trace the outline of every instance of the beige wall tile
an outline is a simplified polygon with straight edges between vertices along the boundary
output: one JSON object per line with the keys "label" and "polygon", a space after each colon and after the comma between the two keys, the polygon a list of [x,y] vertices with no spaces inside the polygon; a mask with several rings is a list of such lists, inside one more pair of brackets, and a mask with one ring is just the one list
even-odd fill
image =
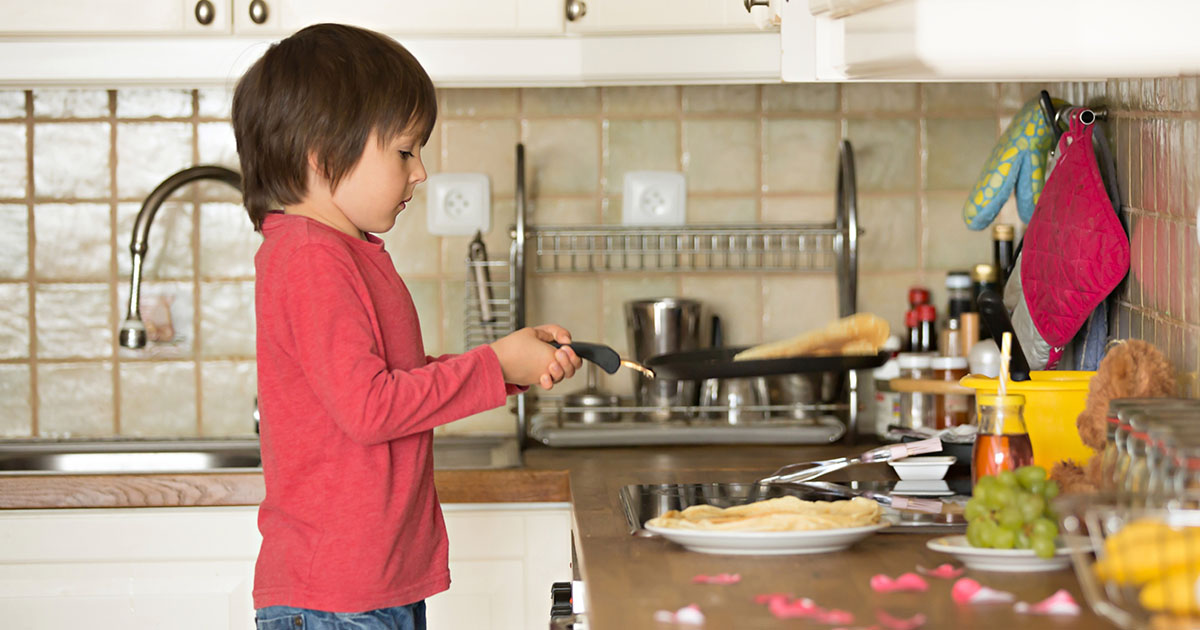
{"label": "beige wall tile", "polygon": [[846,112],[908,112],[916,110],[917,100],[917,84],[903,83],[848,83],[842,85],[842,90]]}
{"label": "beige wall tile", "polygon": [[72,438],[113,436],[114,428],[113,365],[109,362],[42,364],[37,365],[38,436],[52,438]]}
{"label": "beige wall tile", "polygon": [[0,287],[0,359],[17,359],[28,358],[30,353],[30,321],[29,288],[27,284],[3,283]]}
{"label": "beige wall tile", "polygon": [[[926,272],[914,271],[888,271],[886,272],[866,272],[860,273],[858,289],[858,311],[874,313],[889,322],[892,333],[903,339],[905,334],[904,315],[907,308],[907,292],[911,286],[924,286],[934,293],[940,290],[944,295],[944,276]],[[936,295],[932,298],[940,313],[944,301],[940,295]]]}
{"label": "beige wall tile", "polygon": [[[515,222],[515,201],[506,199],[494,200],[491,205],[491,229],[482,236],[489,260],[507,260],[512,241],[510,230]],[[464,278],[466,272],[465,263],[473,236],[449,236],[440,238],[441,258],[441,276],[445,277]]]}
{"label": "beige wall tile", "polygon": [[187,123],[119,123],[117,130],[117,152],[120,157],[116,166],[118,196],[122,198],[143,198],[160,183],[172,174],[194,164],[192,152],[193,126]]}
{"label": "beige wall tile", "polygon": [[44,204],[35,207],[35,237],[37,242],[35,268],[36,275],[39,279],[62,280],[104,280],[111,276],[110,258],[112,251],[111,239],[112,233],[111,207],[107,204]]}
{"label": "beige wall tile", "polygon": [[15,365],[0,365],[0,408],[4,408],[4,413],[0,415],[0,437],[9,438],[24,438],[32,436],[31,369],[29,365],[19,364]]}
{"label": "beige wall tile", "polygon": [[575,339],[586,340],[600,338],[604,329],[602,325],[599,281],[598,277],[562,276],[546,276],[526,285],[529,293],[527,325],[556,324],[567,328]]}
{"label": "beige wall tile", "polygon": [[694,197],[688,200],[687,213],[687,220],[689,224],[752,224],[757,222],[758,212],[758,201],[754,198],[731,197],[713,198]]}
{"label": "beige wall tile", "polygon": [[598,113],[600,109],[600,88],[590,87],[586,88],[545,88],[523,89],[521,94],[523,113],[528,116],[580,116]]}
{"label": "beige wall tile", "polygon": [[763,151],[764,171],[763,189],[772,193],[793,192],[833,192],[836,186],[838,140],[840,136],[838,123],[830,120],[772,119],[764,123],[764,147]]}
{"label": "beige wall tile", "polygon": [[[449,436],[492,434],[510,434],[515,431],[516,423],[515,415],[508,408],[513,404],[510,399],[505,406],[470,416],[442,426],[439,434]],[[559,394],[559,386],[555,386],[552,394]],[[535,388],[540,392],[540,388]]]}
{"label": "beige wall tile", "polygon": [[224,166],[241,172],[240,164],[236,145],[236,141],[231,124],[226,122],[214,122],[197,124],[197,132],[198,164],[212,164]]}
{"label": "beige wall tile", "polygon": [[21,204],[0,204],[0,279],[19,279],[27,277],[29,269],[28,252],[28,210],[26,206]]}
{"label": "beige wall tile", "polygon": [[431,234],[427,227],[427,202],[424,189],[417,188],[411,201],[397,219],[393,228],[385,233],[377,235],[384,241],[386,249],[390,254],[397,270],[402,276],[406,274],[434,274],[438,273],[441,244],[439,237]]}
{"label": "beige wall tile", "polygon": [[[519,139],[517,122],[510,120],[450,120],[442,123],[446,155],[442,172],[453,173],[475,172],[489,175],[493,195],[511,195],[515,187],[515,147]],[[527,148],[527,162],[530,156]]]}
{"label": "beige wall tile", "polygon": [[923,241],[925,245],[925,267],[931,269],[949,270],[954,269],[969,269],[978,263],[992,262],[992,248],[991,229],[975,231],[967,229],[962,219],[962,208],[969,193],[964,192],[959,194],[949,193],[931,193],[926,195],[925,212],[923,223]]}
{"label": "beige wall tile", "polygon": [[26,196],[28,176],[26,144],[27,136],[25,123],[5,123],[0,125],[0,198],[22,198]]}
{"label": "beige wall tile", "polygon": [[93,118],[110,116],[108,91],[103,89],[69,89],[45,88],[33,90],[33,109],[35,117],[60,118]]}
{"label": "beige wall tile", "polygon": [[0,90],[0,119],[13,119],[24,118],[26,114],[25,94],[25,90],[8,89]]}
{"label": "beige wall tile", "polygon": [[679,124],[673,120],[615,120],[605,122],[605,159],[606,165],[605,192],[619,194],[623,192],[623,181],[626,172],[641,170],[664,171],[676,171],[680,170],[679,149]]}
{"label": "beige wall tile", "polygon": [[446,353],[442,340],[440,323],[442,319],[441,313],[442,303],[440,293],[440,281],[435,279],[411,279],[404,282],[411,296],[419,318],[423,345],[425,354],[436,356]]}
{"label": "beige wall tile", "polygon": [[439,90],[440,102],[440,117],[469,117],[512,116],[518,113],[518,90],[508,88],[484,89],[447,89]]}
{"label": "beige wall tile", "polygon": [[873,120],[853,119],[848,122],[848,138],[853,146],[858,187],[859,191],[910,191],[918,188],[917,176],[919,164],[919,155],[917,151],[918,126],[916,121],[903,119],[893,120]]}
{"label": "beige wall tile", "polygon": [[758,167],[760,158],[759,126],[757,121],[740,119],[722,120],[685,120],[683,124],[684,150],[682,157],[689,192],[719,192],[748,193],[757,192],[759,185]]}
{"label": "beige wall tile", "polygon": [[759,111],[759,93],[758,86],[754,85],[689,86],[682,87],[682,106],[685,113],[750,113]]}
{"label": "beige wall tile", "polygon": [[463,279],[452,278],[444,279],[441,284],[441,315],[442,353],[461,353],[468,349],[464,347],[464,326],[466,303],[465,271]]}
{"label": "beige wall tile", "polygon": [[204,282],[200,286],[200,331],[199,348],[202,357],[210,358],[251,357],[255,356],[255,317],[254,282],[228,282],[224,283]]}
{"label": "beige wall tile", "polygon": [[1038,97],[1040,90],[1047,89],[1053,98],[1062,98],[1048,83],[1003,83],[999,84],[1000,105],[1001,109],[1015,111],[1020,109],[1031,100]]}
{"label": "beige wall tile", "polygon": [[105,358],[112,356],[113,326],[111,319],[112,307],[108,284],[42,284],[37,287],[35,299],[36,317],[37,351],[39,358]]}
{"label": "beige wall tile", "polygon": [[609,114],[647,116],[676,114],[680,109],[680,88],[675,86],[611,86],[603,88],[602,96],[604,112]]}
{"label": "beige wall tile", "polygon": [[725,346],[752,345],[760,342],[762,338],[762,304],[763,298],[762,277],[755,274],[706,275],[685,275],[680,278],[681,287],[680,294],[689,298],[698,300],[721,319]]}
{"label": "beige wall tile", "polygon": [[[530,219],[534,224],[549,225],[595,225],[599,219],[599,210],[597,202],[592,199],[550,199],[531,199],[529,205]],[[512,223],[515,217],[507,222]],[[507,227],[504,234],[507,238]]]}
{"label": "beige wall tile", "polygon": [[923,105],[925,112],[950,112],[992,110],[999,105],[999,97],[997,84],[991,83],[927,83],[920,86],[922,94]]}
{"label": "beige wall tile", "polygon": [[[193,259],[193,204],[169,200],[160,207],[151,226],[147,241],[147,253],[143,263],[143,276],[149,280],[165,280],[190,279],[194,276]],[[137,202],[118,203],[117,214],[117,260],[120,277],[128,281],[132,265],[130,248],[132,233],[141,204]]]}
{"label": "beige wall tile", "polygon": [[195,363],[187,362],[145,362],[141,363],[122,363],[119,368],[120,390],[120,434],[124,436],[145,437],[196,436],[198,427],[197,418]]}
{"label": "beige wall tile", "polygon": [[200,203],[200,247],[199,262],[201,275],[206,278],[246,278],[254,276],[254,257],[262,240],[261,234],[254,231],[244,206],[228,203]]}
{"label": "beige wall tile", "polygon": [[820,196],[790,197],[765,197],[763,203],[763,221],[769,223],[831,223],[835,221],[836,215],[836,199],[831,196],[822,195]]}
{"label": "beige wall tile", "polygon": [[530,194],[534,196],[592,194],[598,190],[600,167],[600,137],[601,133],[599,121],[582,119],[563,119],[559,120],[531,120],[525,122],[522,135],[525,139],[526,149],[527,182],[531,184]]}
{"label": "beige wall tile", "polygon": [[110,125],[106,123],[40,123],[35,126],[34,159],[34,193],[37,197],[62,198],[88,198],[107,197],[110,192]]}
{"label": "beige wall tile", "polygon": [[257,393],[256,386],[256,363],[252,361],[212,361],[201,364],[201,434],[207,437],[247,437],[254,436],[253,410]]}
{"label": "beige wall tile", "polygon": [[997,136],[997,127],[994,119],[931,119],[926,122],[926,140],[924,144],[926,156],[926,188],[932,190],[965,190],[973,187],[996,142]]}
{"label": "beige wall tile", "polygon": [[917,253],[920,248],[917,229],[917,208],[914,196],[871,196],[858,198],[859,224],[864,233],[859,241],[859,265],[861,271],[891,271],[916,268],[918,263]]}
{"label": "beige wall tile", "polygon": [[763,327],[762,340],[767,341],[781,340],[827,324],[838,317],[838,298],[836,281],[832,274],[812,274],[808,275],[771,275],[762,277],[763,293]]}
{"label": "beige wall tile", "polygon": [[834,84],[799,83],[793,84],[766,85],[762,86],[763,109],[767,112],[836,112],[838,108],[838,86]]}
{"label": "beige wall tile", "polygon": [[185,118],[193,115],[193,91],[185,89],[138,88],[126,88],[117,91],[116,116],[123,119],[138,118]]}

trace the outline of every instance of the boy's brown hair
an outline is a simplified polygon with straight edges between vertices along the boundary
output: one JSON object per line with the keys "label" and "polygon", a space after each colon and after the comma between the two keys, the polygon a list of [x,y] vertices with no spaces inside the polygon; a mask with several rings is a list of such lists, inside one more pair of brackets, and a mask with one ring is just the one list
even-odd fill
{"label": "boy's brown hair", "polygon": [[438,113],[433,82],[412,54],[397,42],[374,31],[338,24],[317,24],[303,29],[272,46],[239,80],[233,97],[232,121],[242,172],[244,202],[255,230],[260,231],[268,210],[302,202],[307,192],[307,164],[312,152],[323,175],[334,189],[360,159],[368,135],[374,130],[383,143],[408,130],[415,131],[427,143]]}

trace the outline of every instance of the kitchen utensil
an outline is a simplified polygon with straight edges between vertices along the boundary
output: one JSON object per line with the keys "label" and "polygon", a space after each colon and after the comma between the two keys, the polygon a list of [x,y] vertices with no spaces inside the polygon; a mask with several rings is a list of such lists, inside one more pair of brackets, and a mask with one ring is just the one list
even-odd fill
{"label": "kitchen utensil", "polygon": [[993,291],[982,291],[976,300],[981,316],[993,339],[999,348],[1005,331],[1012,334],[1012,354],[1009,366],[1009,376],[1012,381],[1029,381],[1029,367],[1026,356],[1022,350],[1021,342],[1016,336],[1000,295]]}
{"label": "kitchen utensil", "polygon": [[[698,349],[702,347],[702,306],[698,301],[679,298],[655,298],[626,302],[624,306],[629,343],[634,360],[640,362],[659,354]],[[664,374],[652,379],[640,372],[633,373],[635,399],[639,405],[649,407],[665,407],[697,404],[699,383],[672,378]],[[647,414],[654,420],[665,420],[671,417],[669,410]]]}
{"label": "kitchen utensil", "polygon": [[914,498],[897,494],[875,492],[870,490],[857,490],[835,483],[820,481],[808,481],[798,484],[813,489],[820,493],[847,499],[857,497],[861,497],[873,500],[882,505],[899,510],[908,510],[932,514],[942,513],[943,502],[939,500]]}
{"label": "kitchen utensil", "polygon": [[492,295],[490,274],[486,264],[488,259],[485,245],[483,241],[481,231],[477,230],[473,239],[469,245],[468,258],[472,265],[480,307],[480,319],[486,335],[490,339],[494,339],[494,324],[496,319],[492,309]]}
{"label": "kitchen utensil", "polygon": [[[708,412],[707,417],[725,419],[731,426],[749,421],[765,419],[769,414],[761,409],[748,411],[747,407],[761,407],[769,404],[769,396],[765,379],[758,377],[734,379],[708,379],[703,382],[701,394],[701,405],[708,407],[725,407],[725,410]],[[723,334],[720,317],[714,314],[711,318],[711,347],[716,348],[723,346]]]}
{"label": "kitchen utensil", "polygon": [[587,385],[585,390],[565,396],[563,400],[564,407],[577,409],[577,411],[566,412],[566,420],[587,424],[615,421],[619,419],[620,413],[614,410],[619,404],[619,397],[602,391],[597,386],[596,364],[590,363],[587,370]]}
{"label": "kitchen utensil", "polygon": [[825,475],[852,465],[881,462],[922,454],[941,451],[942,445],[938,437],[914,442],[895,444],[876,448],[854,457],[844,457],[818,461],[797,463],[782,467],[770,475],[757,481],[758,486],[779,483],[796,483],[814,480]]}

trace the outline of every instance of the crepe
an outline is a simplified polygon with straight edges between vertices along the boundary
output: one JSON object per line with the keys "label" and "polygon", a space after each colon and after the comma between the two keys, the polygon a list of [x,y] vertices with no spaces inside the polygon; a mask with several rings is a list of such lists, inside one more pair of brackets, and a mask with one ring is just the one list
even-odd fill
{"label": "crepe", "polygon": [[726,508],[704,505],[691,506],[681,511],[671,510],[647,522],[649,526],[689,530],[774,532],[850,528],[877,524],[883,515],[882,508],[874,501],[861,497],[836,501],[804,501],[792,495]]}
{"label": "crepe", "polygon": [[754,346],[735,355],[734,360],[772,359],[802,356],[855,355],[875,355],[888,337],[890,328],[886,320],[869,313],[859,313],[833,322],[822,328],[806,332],[793,338]]}

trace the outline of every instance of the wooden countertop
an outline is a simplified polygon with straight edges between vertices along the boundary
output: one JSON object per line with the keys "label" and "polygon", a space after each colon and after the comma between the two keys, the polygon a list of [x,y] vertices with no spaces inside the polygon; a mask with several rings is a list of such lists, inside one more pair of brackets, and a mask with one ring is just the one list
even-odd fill
{"label": "wooden countertop", "polygon": [[[590,630],[619,630],[666,627],[653,621],[654,611],[697,604],[707,616],[707,628],[819,627],[813,622],[777,620],[753,598],[762,593],[785,593],[813,599],[819,606],[850,611],[857,617],[852,627],[877,625],[877,610],[902,619],[921,612],[929,619],[924,628],[1023,628],[1089,629],[1114,627],[1091,613],[1071,570],[1034,574],[966,573],[986,586],[1013,592],[1022,601],[1037,602],[1061,588],[1069,590],[1085,611],[1077,618],[1053,618],[1016,614],[1010,605],[957,606],[949,596],[951,581],[931,579],[928,593],[875,594],[868,586],[869,577],[879,572],[894,577],[920,566],[933,567],[954,559],[926,549],[927,534],[877,534],[841,553],[790,556],[717,556],[689,552],[663,539],[633,537],[628,533],[618,498],[618,489],[627,484],[752,481],[788,463],[861,452],[866,446],[736,446],[575,449],[534,448],[528,451],[522,469],[436,471],[435,480],[442,502],[572,502],[577,559],[588,590]],[[263,498],[262,474],[253,473],[159,475],[0,475],[0,508],[35,508],[206,505],[255,505]],[[876,464],[842,471],[840,479],[892,479],[889,467]],[[740,573],[742,582],[726,586],[691,584],[695,574]]]}

